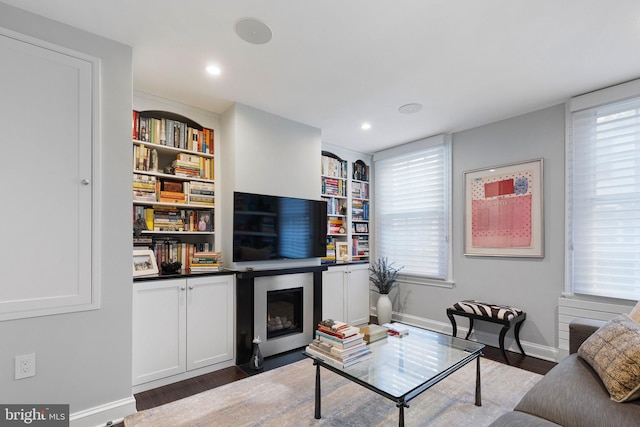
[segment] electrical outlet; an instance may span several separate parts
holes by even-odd
[[[35,376],[35,352],[30,354],[17,356],[15,358],[15,378],[16,380]]]

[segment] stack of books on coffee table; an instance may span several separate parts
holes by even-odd
[[[372,353],[367,346],[363,335],[358,327],[351,326],[344,322],[328,319],[320,322],[315,333],[315,338],[305,349],[306,353],[323,360],[325,363],[341,369],[346,368],[364,360],[371,358]]]

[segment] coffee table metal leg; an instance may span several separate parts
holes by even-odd
[[[315,419],[321,419],[321,397],[320,374],[320,365],[315,362],[314,363],[316,366],[316,371],[315,394],[315,416],[314,414]]]
[[[480,357],[476,357],[477,363],[476,382],[476,386],[475,405],[478,406],[482,406],[481,399],[481,386],[480,365]]]
[[[409,406],[407,404],[403,402],[400,402],[395,405],[399,408],[399,427],[404,427],[404,408]]]

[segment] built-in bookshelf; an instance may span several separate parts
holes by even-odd
[[[158,264],[180,262],[182,272],[188,272],[194,258],[203,253],[208,256],[214,252],[214,225],[215,205],[214,130],[206,128],[184,116],[163,111],[133,111],[132,121],[133,173],[132,183],[134,247],[152,249],[156,255]]]
[[[361,261],[369,259],[369,233],[370,203],[369,166],[365,164],[363,160],[357,160],[352,165],[352,177],[350,185],[351,191],[351,259]]]
[[[336,249],[339,244],[347,244],[348,236],[348,223],[347,170],[348,162],[344,160],[332,153],[323,150],[321,158],[321,196],[327,203],[327,252],[323,260],[330,262],[336,260]]]

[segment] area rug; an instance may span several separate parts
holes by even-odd
[[[269,371],[164,405],[137,413],[125,418],[125,427],[292,426],[398,426],[399,411],[393,402],[371,391],[325,369],[321,369],[322,419],[314,420],[315,368],[310,360],[305,360]],[[512,410],[521,398],[543,376],[482,358],[481,366],[482,407],[474,406],[476,362],[472,362],[420,395],[409,403],[410,407],[405,409],[405,426],[454,426],[461,425],[486,426],[501,415]]]

